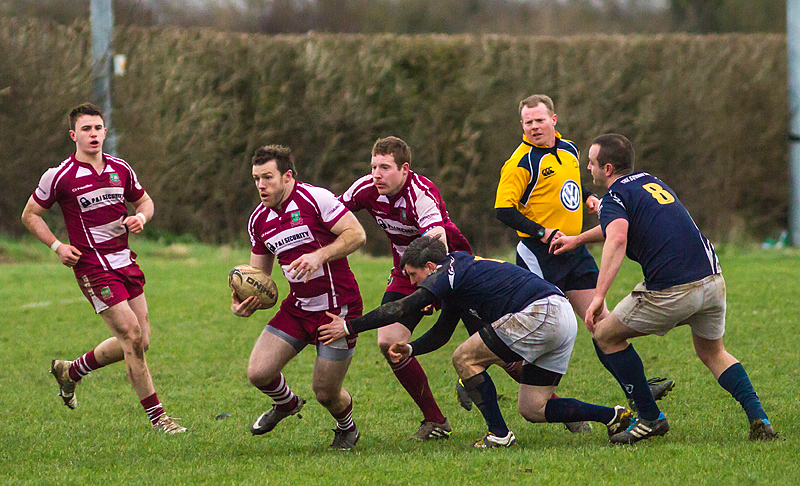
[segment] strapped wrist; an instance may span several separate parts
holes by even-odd
[[[57,238],[54,243],[50,245],[50,249],[55,252],[57,252],[58,249],[62,244]]]
[[[147,219],[146,217],[143,213],[139,212],[134,215],[137,217],[141,220],[143,226],[147,221]]]

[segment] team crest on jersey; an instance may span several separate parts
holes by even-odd
[[[565,208],[570,211],[576,211],[580,206],[581,199],[580,188],[576,182],[568,179],[562,187],[560,193],[560,200]]]
[[[291,220],[294,222],[296,222],[300,220],[300,211],[296,211],[291,213]]]
[[[403,220],[406,220],[407,219],[406,215],[406,211],[404,210],[405,209],[401,210],[401,216]]]
[[[111,182],[114,183],[119,183],[120,181],[119,177],[117,173],[111,173],[109,177]]]
[[[555,172],[552,167],[546,167],[542,169],[541,173],[543,177],[543,178],[547,178],[555,174]]]

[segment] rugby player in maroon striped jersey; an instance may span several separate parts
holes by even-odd
[[[316,398],[329,412],[337,423],[331,448],[349,450],[358,442],[359,432],[352,418],[353,400],[342,384],[352,358],[356,342],[355,334],[325,345],[318,340],[317,327],[328,321],[325,311],[341,316],[360,316],[363,308],[359,289],[346,257],[365,243],[366,237],[363,228],[353,214],[329,191],[297,180],[294,159],[289,148],[272,145],[257,149],[252,161],[252,175],[261,200],[251,216],[248,226],[252,247],[249,264],[270,276],[276,259],[290,285],[290,293],[282,302],[278,311],[262,331],[251,353],[248,368],[248,377],[251,383],[274,401],[273,407],[261,415],[250,428],[254,436],[268,433],[282,420],[301,411],[305,401],[290,390],[281,369],[308,344],[316,347],[317,356],[314,368],[312,387]],[[231,309],[239,317],[250,317],[261,305],[257,297],[250,297],[240,302],[233,291]]]
[[[70,136],[76,145],[76,151],[58,166],[47,170],[23,210],[22,222],[31,233],[56,252],[64,265],[73,269],[82,292],[105,322],[114,335],[74,361],[52,360],[51,371],[59,384],[62,400],[71,410],[78,406],[74,388],[87,373],[124,359],[129,379],[154,429],[169,433],[178,433],[186,430],[166,414],[157,396],[145,358],[149,346],[150,326],[144,290],[145,278],[136,262],[136,254],[128,247],[128,232],[139,233],[154,214],[154,203],[139,182],[133,170],[124,160],[102,153],[103,143],[107,132],[101,110],[89,102],[74,108],[69,114]],[[61,207],[70,243],[60,243],[43,219],[43,215],[56,203]],[[126,202],[132,204],[134,215],[129,215]]]

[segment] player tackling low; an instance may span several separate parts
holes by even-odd
[[[478,448],[510,447],[516,443],[516,437],[504,421],[497,399],[496,389],[487,371],[488,366],[524,361],[520,378],[518,409],[527,421],[559,423],[593,421],[607,425],[609,436],[627,428],[632,413],[621,405],[612,408],[554,396],[554,392],[567,368],[577,333],[577,320],[567,299],[559,289],[532,272],[510,263],[476,257],[461,251],[448,253],[440,239],[422,236],[411,243],[405,250],[400,264],[416,289],[412,294],[394,302],[386,303],[360,318],[346,319],[330,314],[332,321],[320,328],[320,337],[326,341],[387,325],[441,299],[442,310],[438,320],[428,332],[410,344],[403,342],[393,344],[388,353],[394,362],[437,350],[450,339],[462,314],[468,312],[480,319],[482,327],[459,346],[453,356],[453,365],[467,392],[484,417],[489,433],[471,445]]]
[[[599,211],[600,225],[576,236],[559,236],[552,242],[555,253],[563,253],[590,242],[604,242],[596,292],[586,312],[585,323],[611,367],[615,377],[624,388],[630,389],[638,409],[638,418],[628,429],[611,437],[611,442],[625,444],[666,434],[669,429],[668,421],[655,402],[646,381],[642,361],[628,339],[653,334],[662,336],[677,326],[690,325],[696,354],[712,373],[720,385],[741,404],[750,423],[749,440],[771,439],[776,436],[758,397],[743,367],[723,346],[726,309],[726,288],[717,256],[711,243],[700,231],[673,191],[661,180],[645,172],[634,172],[634,152],[631,142],[620,134],[606,134],[595,139],[589,149],[588,166],[595,185],[608,190],[601,200]],[[644,280],[608,314],[604,299],[626,255],[643,266]]]
[[[57,167],[47,170],[23,210],[22,222],[30,232],[56,252],[64,265],[73,269],[82,292],[114,335],[74,361],[53,360],[50,371],[58,382],[63,403],[71,409],[76,408],[75,386],[89,373],[110,364],[124,360],[128,377],[154,429],[172,434],[187,431],[166,414],[157,396],[145,358],[149,346],[150,326],[144,290],[145,279],[128,244],[128,232],[139,233],[154,214],[154,204],[139,182],[133,170],[124,160],[102,153],[103,143],[107,132],[102,112],[94,105],[88,103],[75,107],[69,114],[70,136],[76,144],[76,152]],[[56,203],[60,205],[69,238],[69,244],[59,242],[43,219],[43,215]],[[131,203],[136,215],[128,216],[126,201]]]
[[[359,439],[359,432],[352,418],[353,399],[342,385],[354,352],[356,335],[325,344],[318,340],[317,327],[327,321],[326,311],[345,318],[361,316],[362,304],[359,289],[346,257],[366,242],[366,236],[362,227],[353,214],[329,191],[296,180],[295,162],[290,149],[272,144],[258,149],[252,159],[252,176],[262,201],[251,215],[248,226],[252,245],[250,265],[271,276],[275,256],[290,285],[291,292],[282,302],[278,311],[262,331],[251,352],[247,374],[251,383],[274,401],[273,407],[258,418],[250,428],[254,436],[270,432],[282,419],[300,412],[306,402],[291,391],[282,372],[284,366],[309,344],[316,346],[317,355],[313,375],[313,391],[318,402],[329,411],[337,423],[331,448],[349,451]],[[254,295],[240,302],[233,291],[231,309],[236,316],[249,317],[262,305]]]

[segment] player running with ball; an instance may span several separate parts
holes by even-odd
[[[350,319],[361,315],[362,303],[359,289],[346,257],[366,242],[366,234],[355,216],[329,191],[296,180],[295,162],[289,148],[274,145],[259,148],[252,160],[252,176],[262,201],[251,215],[248,227],[252,245],[250,265],[270,276],[276,256],[290,286],[291,292],[282,302],[279,310],[264,328],[251,353],[247,374],[251,383],[275,402],[272,409],[262,414],[252,425],[251,431],[255,436],[269,432],[283,419],[301,411],[306,401],[291,391],[281,370],[309,343],[316,347],[317,355],[313,376],[313,390],[317,401],[327,409],[337,424],[330,448],[348,450],[359,440],[359,432],[352,418],[353,399],[342,385],[354,352],[356,336],[323,343],[318,338],[317,327],[328,320],[326,312]],[[240,302],[233,291],[231,309],[236,316],[249,317],[262,305],[254,295]]]

